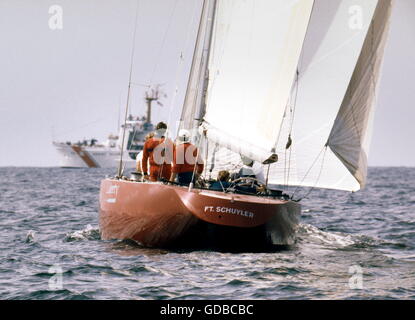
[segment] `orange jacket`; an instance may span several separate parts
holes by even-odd
[[[146,141],[144,145],[143,152],[142,165],[143,173],[148,175],[148,159],[151,167],[158,167],[162,165],[170,165],[173,158],[174,146],[173,142],[169,139],[165,141],[165,138],[159,138],[153,137]]]
[[[198,158],[197,164],[197,173],[199,174],[203,173],[204,167],[203,161],[201,159],[200,155],[198,156],[198,149],[193,145],[189,143],[178,145],[174,148],[173,153],[174,154],[173,159],[172,172],[178,174],[178,173],[193,172],[196,162],[196,158]]]

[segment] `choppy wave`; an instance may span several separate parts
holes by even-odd
[[[350,246],[356,243],[357,240],[354,240],[352,235],[336,233],[332,232],[327,232],[323,231],[316,227],[308,224],[300,224],[298,231],[298,243],[310,243],[323,245],[327,245],[335,247],[343,247]]]
[[[110,172],[102,169],[91,170],[0,168],[3,181],[0,202],[0,248],[2,252],[0,263],[0,298],[5,299],[386,299],[415,299],[415,245],[414,220],[415,168],[386,168],[370,169],[368,189],[355,194],[317,189],[303,204],[304,208],[296,245],[288,250],[274,253],[227,253],[210,251],[172,252],[164,250],[144,248],[131,241],[102,241],[98,224],[98,195],[100,179]],[[360,271],[365,289],[352,289],[348,282],[356,271]],[[49,288],[53,276],[61,276],[62,286]]]

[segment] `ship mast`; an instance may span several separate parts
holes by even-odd
[[[151,106],[152,102],[158,99],[158,97],[156,97],[150,96],[146,91],[146,98],[145,98],[147,105],[147,114],[146,121],[147,123],[151,123]]]
[[[145,92],[145,98],[147,106],[147,113],[146,122],[150,124],[151,123],[152,109],[152,105],[153,101],[156,101],[158,105],[162,106],[162,105],[159,101],[159,100],[162,94],[165,98],[166,95],[162,93],[160,89],[160,85],[157,85],[155,88]]]

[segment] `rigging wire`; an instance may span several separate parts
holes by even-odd
[[[192,61],[187,82],[183,104],[183,106],[180,118],[180,125],[177,131],[182,127],[184,122],[185,116],[188,110],[191,110],[191,114],[191,118],[194,118],[195,110],[195,101],[191,105],[189,102],[189,94],[191,85],[193,78],[196,74],[195,70],[196,66],[195,58],[201,43],[200,40],[204,18],[205,13],[207,5],[207,0],[203,0],[197,32],[196,38],[193,50]],[[200,66],[199,69],[200,71]]]
[[[312,169],[320,158],[323,153],[323,157],[319,174],[317,177],[315,185],[314,185],[306,195],[298,200],[297,199],[298,202],[307,197],[311,194],[311,193],[316,187],[321,176],[324,165],[326,155],[328,147],[328,143],[327,143],[320,152],[314,161],[312,165],[308,170],[303,178],[293,193],[290,199],[294,199],[294,196],[300,188]]]
[[[169,21],[163,37],[162,44],[156,58],[156,63],[153,70],[150,80],[150,86],[152,86],[153,85],[154,77],[158,70],[160,64],[161,56],[163,49],[164,49],[168,34],[171,29],[171,25],[174,17],[179,0],[175,0],[173,8],[171,14],[169,18]]]
[[[200,150],[203,137],[206,139],[207,139],[206,135],[202,135],[204,136],[201,136],[198,142],[198,144],[197,149],[195,162],[192,175],[192,179],[188,189],[190,193],[190,191],[194,188],[194,180],[199,163]]]
[[[179,59],[177,66],[175,77],[175,85],[176,85],[174,93],[170,103],[168,120],[167,123],[170,128],[172,115],[173,111],[179,91],[179,78],[182,73],[185,66],[184,59],[184,53],[182,52],[187,52],[191,41],[191,36],[193,28],[192,27],[195,23],[197,15],[197,3],[195,2],[193,13],[187,28],[188,31],[186,35]]]
[[[167,37],[174,15],[175,14],[177,5],[179,0],[176,0],[174,4],[173,9],[169,18],[168,26],[167,27],[164,34],[162,43],[158,52],[156,62],[154,66],[153,72],[152,72],[150,80],[150,84],[148,84],[132,83],[131,78],[130,81],[130,86],[134,85],[137,86],[145,87],[149,88],[149,89],[153,87],[153,83],[156,72],[158,69],[160,62],[160,60],[161,54],[165,46],[166,41]],[[133,132],[133,136],[132,141],[134,141],[136,134],[136,127],[134,127]],[[157,85],[160,86],[162,85]]]
[[[294,101],[292,105],[290,100],[290,125],[288,139],[285,148],[285,158],[284,179],[286,182],[286,186],[288,190],[288,188],[291,170],[292,148],[291,148],[293,143],[292,136],[293,129],[295,118],[297,104],[299,87],[299,69],[301,64],[302,66],[303,57],[303,53],[302,53],[299,66],[297,68],[296,72],[294,96]],[[287,150],[288,152],[288,169],[287,166]]]
[[[173,110],[175,104],[179,89],[178,83],[179,79],[184,67],[184,63],[183,52],[188,48],[190,41],[192,28],[191,27],[193,24],[195,19],[196,13],[197,4],[195,4],[192,17],[187,28],[188,32],[184,40],[183,50],[181,52],[177,66],[175,76],[175,80],[174,82],[176,86],[174,93],[169,105],[169,113],[167,123],[169,129],[171,126],[171,121]],[[166,132],[165,140],[164,138],[163,160],[160,172],[159,173],[159,180],[164,168],[165,163],[165,159],[166,143],[171,143],[168,141],[174,142],[169,139],[169,133],[171,134],[171,130]],[[177,5],[177,1],[172,15],[173,16]],[[170,28],[171,20],[168,27],[168,31]],[[165,38],[163,42],[165,42]],[[167,31],[166,34],[167,36]]]
[[[300,200],[307,198],[314,190],[316,188],[319,181],[321,177],[324,165],[325,160],[328,147],[329,146],[325,146],[324,151],[322,162],[320,169],[319,174],[316,180],[315,185],[313,185],[313,186],[304,197],[301,198],[297,201],[302,201]]]
[[[208,139],[204,139],[206,140],[205,158],[204,169],[204,174],[203,174],[205,178],[207,175],[208,160],[209,150],[209,143]]]
[[[152,88],[153,86],[154,77],[158,68],[159,67],[161,54],[164,48],[169,30],[170,30],[170,26],[172,22],[174,15],[175,14],[177,5],[179,0],[176,0],[171,14],[169,20],[168,25],[164,34],[162,44],[157,55],[156,63],[155,63],[153,71],[151,75],[150,82],[150,84],[148,84],[132,83],[130,79],[130,86],[134,85],[143,87]],[[136,126],[134,126],[133,132],[132,143],[135,139],[136,133]],[[160,84],[156,87],[161,86]]]
[[[175,77],[175,85],[176,85],[174,94],[169,105],[169,113],[167,123],[169,129],[171,126],[171,121],[173,109],[173,107],[175,104],[178,93],[179,88],[178,86],[179,78],[184,66],[183,51],[182,49],[178,64],[177,65]],[[186,38],[185,36],[184,47],[185,51],[188,46],[190,41],[190,32],[192,28],[191,29],[190,26],[187,28],[188,32]],[[166,146],[166,141],[168,144],[170,140],[173,145],[173,140],[172,142],[169,138],[169,131],[167,131],[165,136],[164,145]],[[163,154],[163,160],[160,172],[159,173],[159,179],[160,179],[164,168],[165,162],[165,158]],[[192,25],[194,21],[195,17],[195,11],[197,10],[194,10],[192,18],[189,24],[190,25]],[[164,149],[164,153],[166,149],[167,148],[165,146]],[[171,135],[171,131],[170,129],[170,133]],[[177,6],[177,1],[176,4]],[[170,22],[169,25],[170,27]]]
[[[120,159],[118,171],[118,177],[122,177],[123,171],[123,159],[124,147],[125,137],[126,125],[128,114],[130,101],[131,87],[133,69],[134,63],[134,59],[136,43],[136,37],[138,21],[139,5],[139,0],[137,0],[136,11],[135,20],[135,24],[133,36],[133,43],[131,55],[131,59],[130,70],[128,88],[127,100],[125,114],[122,141],[120,153]]]
[[[169,115],[167,123],[170,128],[173,106],[174,106],[178,91],[178,87],[176,86],[175,92],[171,101],[169,109]],[[175,84],[177,84],[180,73],[183,68],[183,52],[182,50],[179,60],[177,71],[176,70]],[[176,10],[177,2],[179,1],[176,1],[172,14],[170,18],[171,18],[169,25],[166,30],[165,36],[160,51],[161,53],[161,49],[163,49],[172,20],[173,17]],[[185,39],[185,48],[187,48],[189,41],[191,28],[190,26],[186,29],[189,30]],[[152,85],[137,83],[132,83],[132,85],[149,88],[150,89]],[[134,126],[132,138],[132,143],[134,143],[137,132],[137,128],[138,127]],[[155,75],[155,70],[159,69],[158,68],[158,64],[159,60],[158,58],[153,72],[151,84],[153,80]],[[191,24],[194,20],[194,13],[190,23]],[[163,84],[156,86],[158,91],[159,87],[163,85]],[[166,138],[168,137],[168,133],[166,133]]]
[[[72,133],[81,129],[89,127],[95,124],[100,123],[105,120],[109,119],[111,117],[112,119],[112,114],[111,116],[101,117],[98,119],[75,127],[71,129],[56,133],[57,132],[54,132],[54,136],[56,137],[60,137],[67,134],[68,133]]]
[[[294,101],[292,105],[290,100],[290,122],[289,133],[285,150],[284,176],[284,183],[285,181],[287,190],[289,186],[289,181],[291,172],[292,150],[293,141],[292,136],[294,126],[297,107],[298,98],[299,90],[300,74],[300,70],[302,70],[302,66],[304,61],[304,48],[307,37],[309,30],[309,28],[315,7],[315,3],[314,1],[311,11],[307,29],[302,46],[299,62],[297,66],[295,82]],[[314,162],[302,180],[304,181],[306,177],[311,170],[315,163]],[[287,166],[287,150],[288,152],[288,169]],[[296,188],[292,196],[296,193],[297,189]],[[321,155],[320,151],[319,157]]]

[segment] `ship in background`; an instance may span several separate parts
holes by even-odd
[[[154,126],[151,121],[152,105],[155,101],[158,105],[162,105],[159,100],[163,95],[158,86],[146,92],[145,99],[147,107],[147,112],[146,116],[138,117],[130,115],[125,123],[120,128],[117,136],[111,134],[105,142],[101,143],[96,139],[85,140],[76,142],[62,142],[54,141],[53,144],[60,156],[59,166],[65,168],[116,168],[120,160],[121,150],[123,150],[123,163],[125,167],[130,168],[135,167],[136,157],[143,149],[146,137],[150,133],[154,130]],[[124,129],[126,133],[123,149],[122,147],[122,137]]]

